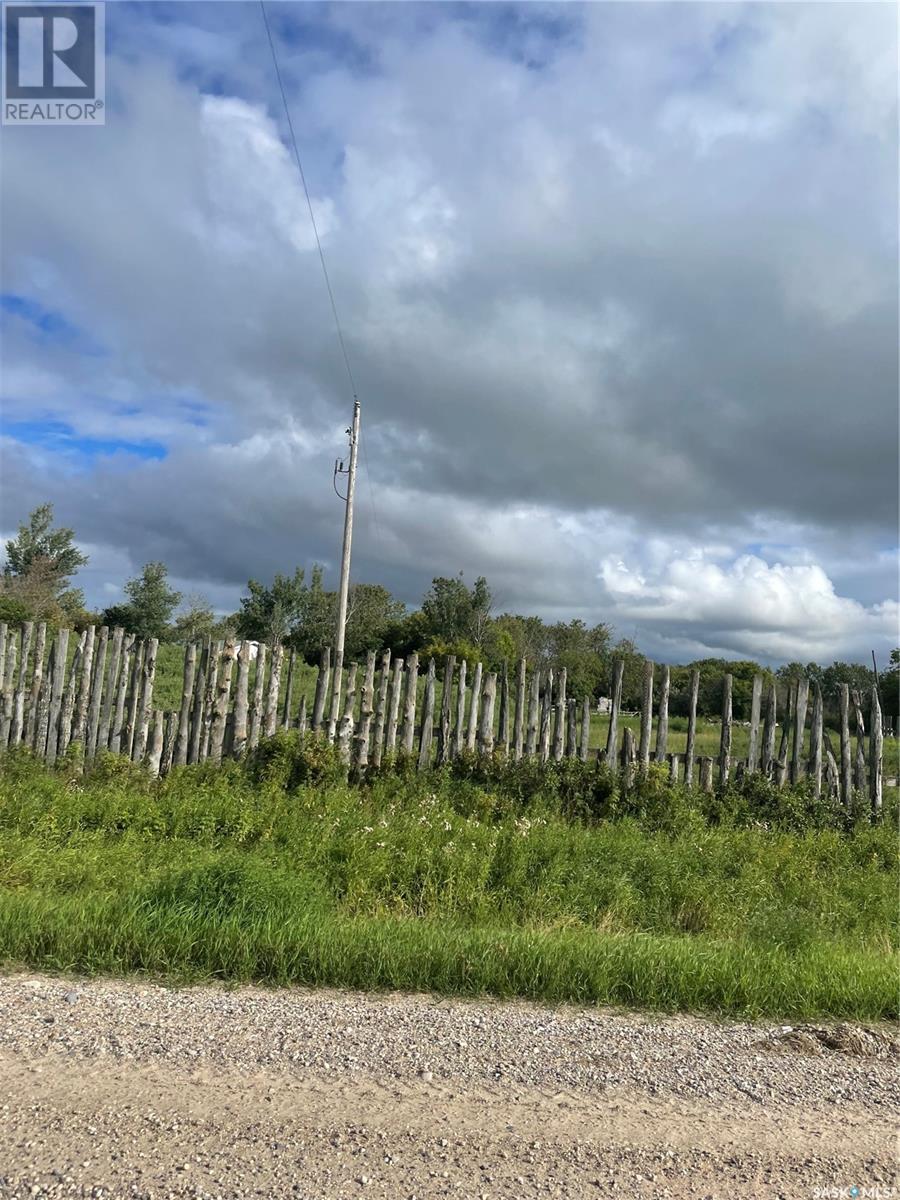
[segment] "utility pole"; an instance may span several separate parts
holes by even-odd
[[[347,474],[347,493],[345,497],[345,510],[337,623],[335,635],[335,655],[333,677],[333,686],[328,727],[329,740],[335,736],[341,696],[342,673],[348,601],[353,521],[353,513],[360,420],[360,402],[355,396],[352,425],[348,432],[350,440],[349,462],[345,470],[342,460],[335,463],[334,482],[336,493],[338,475]]]

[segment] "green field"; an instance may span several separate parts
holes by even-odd
[[[888,793],[884,826],[854,825],[803,788],[775,791],[759,779],[705,799],[671,787],[656,768],[625,797],[611,774],[576,762],[548,768],[467,762],[425,774],[392,769],[364,788],[346,785],[328,747],[279,734],[243,765],[185,767],[156,782],[131,765],[105,756],[87,776],[69,762],[51,772],[17,751],[0,764],[0,963],[90,974],[143,972],[177,981],[199,979],[428,990],[790,1018],[822,1016],[873,1019],[896,1017],[896,793]]]

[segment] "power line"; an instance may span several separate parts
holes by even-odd
[[[276,78],[281,96],[285,116],[290,136],[293,154],[301,180],[309,212],[312,227],[341,352],[355,404],[358,398],[357,390],[330,279],[299,151],[287,98],[278,62],[276,49],[265,5],[265,0],[259,0]],[[362,441],[364,463],[372,507],[376,539],[381,542],[380,526],[366,448],[366,442]]]
[[[260,0],[260,6],[266,31],[275,73],[281,96],[292,145],[294,158],[298,168],[307,203],[313,231],[341,351],[351,388],[354,402],[357,398],[357,391],[329,276],[308,187],[303,169],[285,90],[283,83],[264,0]]]

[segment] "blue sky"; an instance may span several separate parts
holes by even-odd
[[[609,622],[666,661],[717,652],[778,658],[866,657],[897,642],[897,13],[888,5],[272,5],[268,8],[300,148],[363,406],[365,464],[360,489],[354,571],[415,603],[434,573],[486,574],[502,609]],[[108,603],[145,560],[163,558],[182,587],[232,609],[246,580],[318,561],[333,575],[341,517],[329,483],[351,403],[258,4],[108,4],[107,125],[100,129],[4,129],[0,277],[3,354],[3,527],[9,533],[33,506],[50,498],[91,555],[82,581],[93,604]]]

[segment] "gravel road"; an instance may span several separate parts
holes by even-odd
[[[450,1001],[434,997],[204,987],[178,990],[131,982],[87,982],[14,975],[0,979],[0,1196],[183,1197],[415,1198],[644,1197],[804,1197],[857,1186],[861,1196],[900,1196],[894,1151],[896,1114],[900,1109],[896,1048],[886,1035],[843,1029],[802,1030],[514,1003]]]

